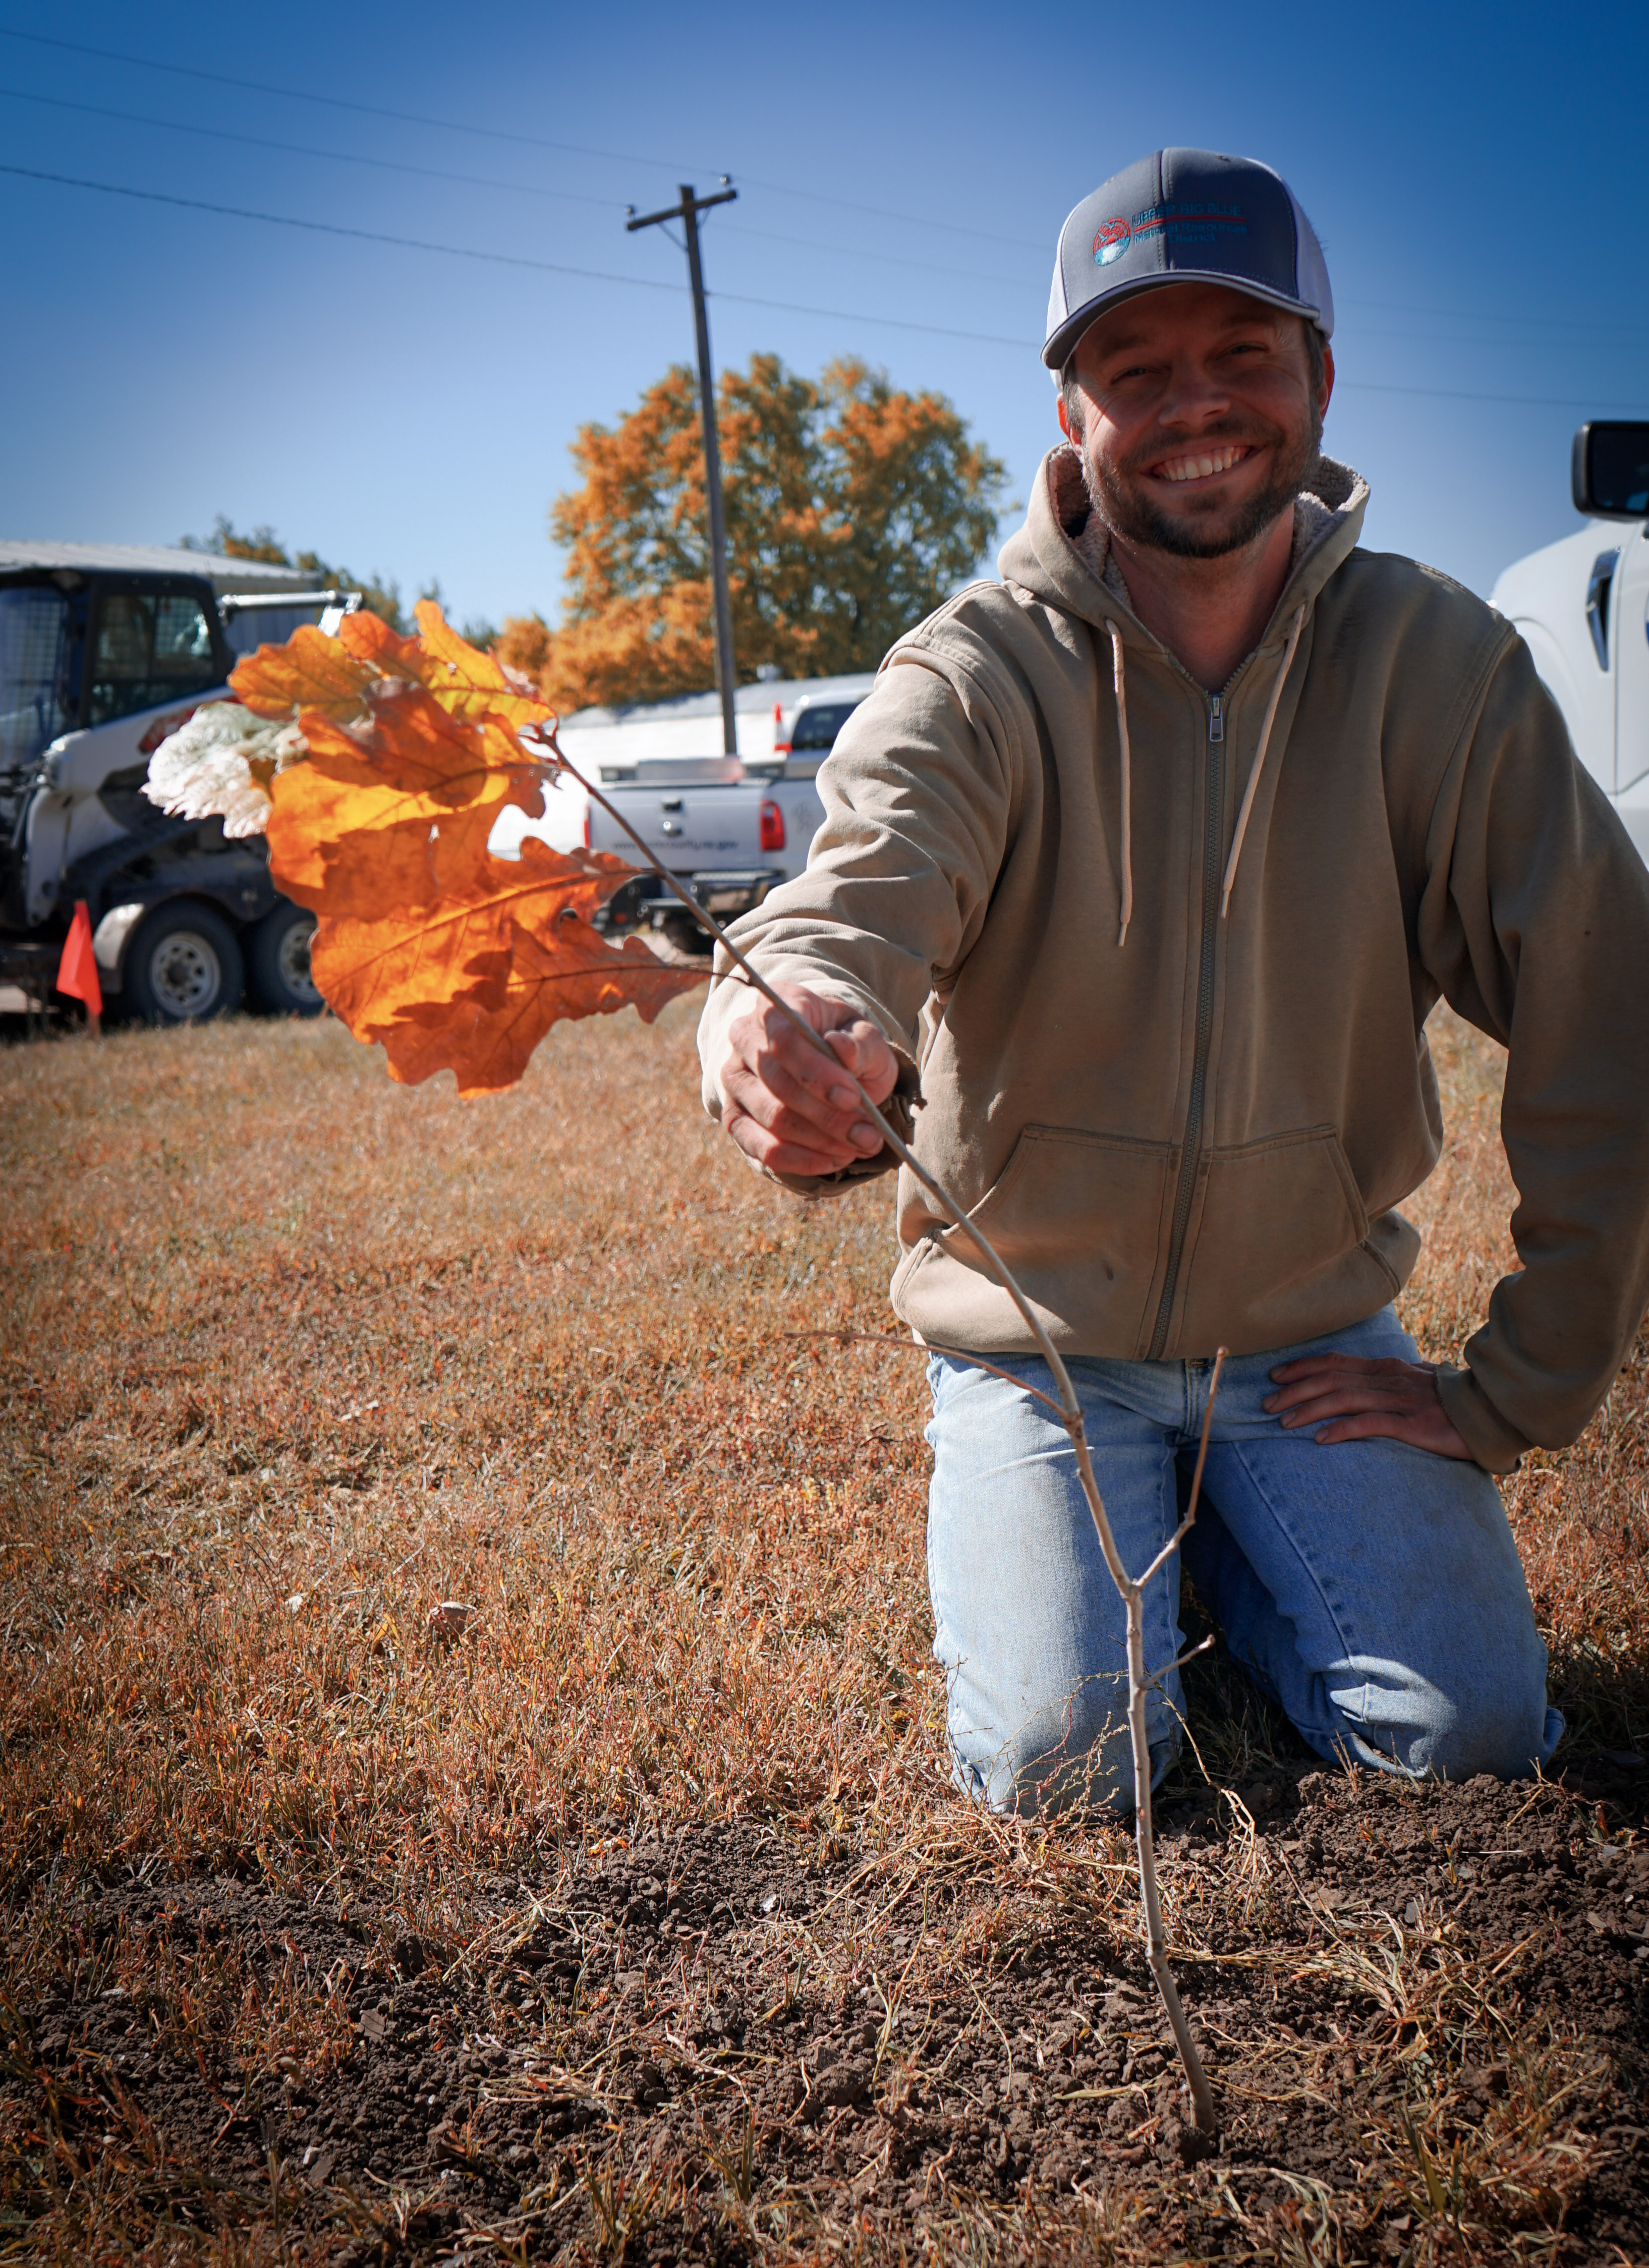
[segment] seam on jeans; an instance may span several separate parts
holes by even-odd
[[[1243,1444],[1238,1440],[1227,1444],[1255,1491],[1313,1585],[1341,1645],[1343,1659],[1349,1662],[1356,1659],[1356,1651],[1350,1643],[1339,1611],[1331,1600],[1315,1568],[1290,1527],[1279,1516],[1274,1500],[1243,1454]]]

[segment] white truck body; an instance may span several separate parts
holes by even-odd
[[[570,762],[622,813],[649,850],[709,912],[725,921],[759,903],[769,890],[801,872],[823,814],[814,777],[842,723],[875,681],[871,673],[820,680],[768,681],[740,688],[734,703],[740,755],[733,759],[715,752],[722,734],[718,697],[712,693],[633,710],[582,711],[559,728],[558,741]],[[583,845],[639,864],[641,853],[622,825],[573,783],[565,778],[545,791],[546,813],[537,820],[508,809],[495,826],[490,845],[496,855],[516,858],[529,836],[564,850]],[[613,926],[654,926],[689,950],[703,946],[705,937],[663,884],[654,876],[626,887],[608,909]]]
[[[1512,564],[1497,581],[1490,602],[1522,634],[1539,674],[1564,715],[1578,757],[1613,804],[1641,855],[1649,862],[1649,472],[1601,484],[1583,467],[1588,434],[1622,435],[1628,467],[1649,456],[1649,426],[1583,427],[1576,444],[1575,502],[1588,515],[1582,529]]]

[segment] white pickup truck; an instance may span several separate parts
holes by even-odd
[[[823,814],[814,777],[843,724],[875,682],[866,675],[762,684],[739,688],[740,757],[690,753],[720,731],[720,708],[714,695],[624,712],[585,712],[562,727],[559,740],[568,758],[622,813],[659,860],[707,911],[725,922],[760,903],[768,891],[802,871]],[[582,845],[637,862],[637,845],[612,817],[569,780],[546,792],[546,814],[535,821],[507,811],[493,831],[490,846],[498,856],[519,856],[522,837],[532,834],[563,850]],[[656,874],[642,873],[615,895],[600,920],[613,931],[649,927],[689,954],[707,951],[709,938]]]
[[[1517,562],[1501,575],[1491,594],[1491,604],[1516,627],[1528,644],[1536,669],[1559,704],[1579,760],[1612,801],[1640,853],[1649,863],[1649,423],[1598,422],[1581,426],[1574,442],[1572,476],[1574,504],[1590,523],[1579,531]]]

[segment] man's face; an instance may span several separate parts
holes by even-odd
[[[1090,497],[1106,524],[1128,541],[1189,557],[1216,557],[1243,549],[1291,506],[1315,461],[1334,371],[1327,350],[1321,395],[1314,396],[1303,320],[1221,285],[1191,284],[1156,287],[1122,303],[1089,328],[1077,346],[1073,363],[1082,397],[1082,431],[1075,431],[1062,398],[1060,424],[1080,450]]]

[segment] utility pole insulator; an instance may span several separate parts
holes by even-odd
[[[736,199],[737,192],[730,186],[701,200],[691,185],[681,185],[679,206],[628,219],[627,232],[678,219],[683,221],[695,314],[714,599],[717,676],[722,712],[725,755],[737,757],[734,665],[726,562],[725,534],[711,363],[697,220],[699,212]]]

